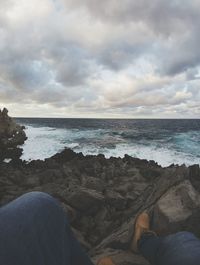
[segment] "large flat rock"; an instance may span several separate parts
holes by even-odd
[[[189,180],[185,180],[185,181],[169,190],[159,199],[154,208],[153,213],[153,229],[157,231],[158,234],[168,234],[179,231],[184,230],[195,232],[199,235],[200,205],[200,194],[194,188]]]

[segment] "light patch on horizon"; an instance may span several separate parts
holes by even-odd
[[[200,103],[200,51],[199,47],[200,37],[199,33],[200,21],[200,0],[168,0],[154,0],[150,2],[146,0],[125,0],[120,2],[116,0],[88,0],[84,1],[78,0],[1,0],[0,5],[0,108],[5,106],[9,109],[12,116],[50,117],[145,118],[200,118]]]

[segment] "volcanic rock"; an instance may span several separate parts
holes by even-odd
[[[155,206],[153,213],[153,229],[159,234],[164,235],[177,232],[181,230],[189,230],[195,233],[200,235],[200,228],[199,224],[200,216],[200,195],[194,188],[189,180],[185,180],[185,181],[167,191],[158,201]]]
[[[104,200],[104,196],[100,193],[95,191],[96,190],[91,190],[83,188],[77,188],[79,189],[69,191],[69,195],[67,198],[67,200],[71,206],[80,211],[87,213],[95,214],[99,209],[99,207],[103,204]]]
[[[4,160],[5,159],[10,159],[15,160],[19,159],[21,155],[23,150],[17,146],[24,144],[24,143],[27,138],[24,131],[25,127],[17,124],[16,123],[13,119],[8,116],[8,111],[5,107],[2,111],[0,109],[0,162]]]

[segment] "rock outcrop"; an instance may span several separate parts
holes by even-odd
[[[24,130],[25,128],[15,123],[13,119],[8,116],[8,111],[5,107],[2,111],[0,109],[0,162],[4,160],[5,159],[10,159],[15,160],[19,159],[23,151],[19,146],[25,143],[26,137]]]
[[[162,168],[153,161],[140,160],[126,155],[123,159],[119,158],[114,158],[106,159],[103,155],[93,156],[85,156],[81,153],[77,154],[69,149],[65,149],[64,151],[54,156],[43,161],[38,160],[27,163],[19,159],[17,163],[0,163],[0,204],[3,205],[26,192],[37,190],[46,192],[59,199],[68,215],[74,232],[95,263],[99,257],[106,255],[112,256],[117,265],[146,265],[149,263],[141,257],[130,252],[129,247],[133,232],[134,221],[137,214],[146,209],[152,217],[152,225],[158,232],[164,235],[184,229],[200,235],[200,170],[198,164],[190,167],[173,165],[167,168]]]
[[[180,230],[184,231],[189,229],[192,232],[200,236],[199,224],[200,218],[200,194],[194,188],[189,180],[185,180],[178,185],[168,190],[156,204],[154,208],[153,215],[153,228],[158,234],[163,235],[169,234]]]

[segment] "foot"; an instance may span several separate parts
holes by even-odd
[[[101,259],[97,262],[97,265],[115,265],[110,257],[105,257]]]
[[[150,220],[149,215],[145,212],[144,212],[139,215],[138,216],[135,221],[134,230],[134,234],[133,239],[131,245],[131,250],[137,253],[139,252],[138,249],[138,245],[137,247],[138,242],[141,237],[143,233],[148,232],[150,228]]]

